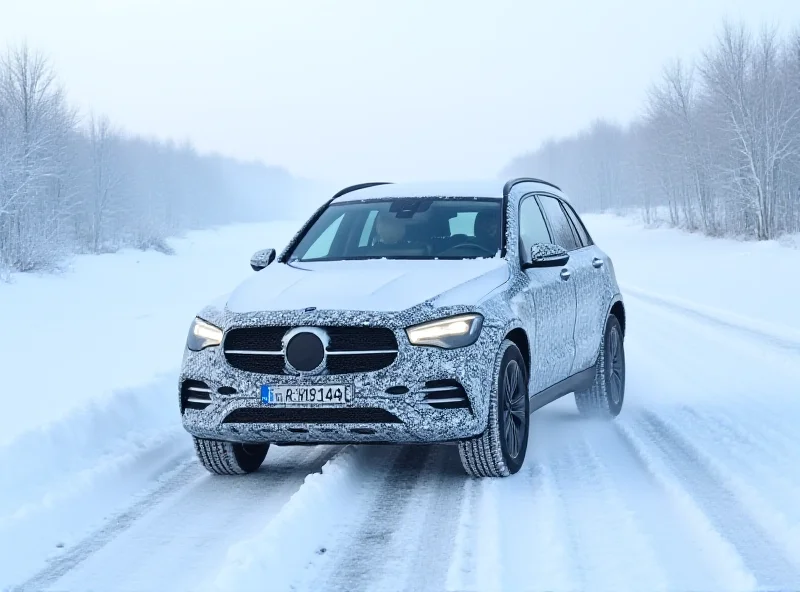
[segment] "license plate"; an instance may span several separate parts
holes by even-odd
[[[352,402],[353,398],[353,385],[261,385],[261,399],[263,404],[286,404],[319,405],[327,404],[342,405]]]

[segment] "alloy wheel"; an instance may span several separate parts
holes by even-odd
[[[608,357],[610,365],[610,382],[609,389],[611,398],[614,405],[619,405],[621,401],[624,387],[624,373],[625,371],[622,344],[618,330],[614,326],[609,335]]]
[[[521,368],[515,360],[511,360],[506,366],[503,379],[503,397],[504,401],[503,428],[507,454],[512,458],[516,458],[520,454],[525,436],[528,417],[526,411],[525,399],[524,378]]]

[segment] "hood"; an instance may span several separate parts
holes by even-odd
[[[404,310],[432,299],[441,300],[443,305],[474,305],[484,296],[508,280],[509,274],[507,262],[499,257],[491,259],[445,260],[379,260],[278,264],[274,264],[255,274],[236,288],[229,296],[226,308],[235,313],[294,310],[311,307],[323,310],[362,310],[386,312]]]

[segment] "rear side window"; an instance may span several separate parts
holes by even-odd
[[[572,222],[574,227],[577,231],[583,246],[589,246],[593,245],[593,242],[580,218],[572,207],[572,206],[563,201],[562,205],[567,214]]]
[[[570,251],[580,248],[569,221],[561,206],[560,200],[552,197],[542,195],[538,197],[549,222],[554,243],[568,251]]]

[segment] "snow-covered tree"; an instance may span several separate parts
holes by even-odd
[[[754,36],[745,27],[726,24],[695,66],[676,61],[666,67],[662,77],[649,91],[642,117],[625,127],[596,122],[587,131],[563,140],[548,140],[536,151],[513,161],[505,173],[547,176],[564,187],[584,210],[595,210],[639,208],[647,222],[662,218],[676,225],[714,235],[723,234],[769,239],[786,232],[800,232],[800,30],[784,40],[771,29]]]
[[[114,128],[108,118],[91,114],[84,121],[71,109],[47,59],[23,45],[0,56],[0,273],[5,277],[9,270],[24,271],[53,267],[69,253],[105,251],[127,246],[168,250],[165,238],[185,230],[239,221],[292,216],[302,205],[301,185],[284,170],[257,163],[244,163],[217,156],[200,155],[188,144],[179,145],[129,136]]]

